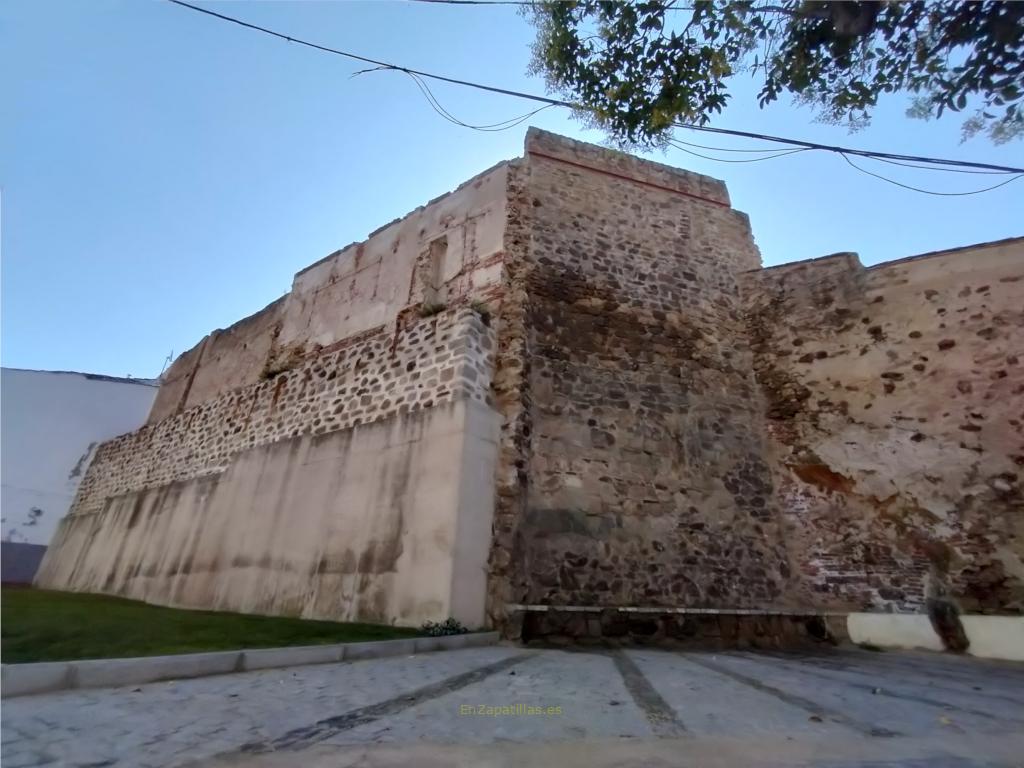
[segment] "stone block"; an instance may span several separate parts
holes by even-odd
[[[452,636],[444,638],[444,643],[443,650],[453,650],[462,648],[477,647],[481,647],[496,644],[499,640],[499,632],[475,632],[462,635]]]
[[[237,651],[132,658],[91,660],[72,662],[73,671],[72,688],[112,687],[134,685],[164,680],[182,679],[235,672],[241,669],[242,653]]]
[[[67,662],[45,662],[41,663],[17,664],[4,664],[0,673],[0,694],[5,698],[35,694],[65,689],[69,687],[71,677],[71,664]]]
[[[413,655],[416,651],[416,638],[394,640],[345,644],[343,659],[349,661],[405,655]]]
[[[415,638],[414,643],[414,651],[417,653],[422,653],[440,650],[444,647],[442,640],[447,639],[436,635],[435,637],[427,637]]]
[[[717,617],[717,621],[721,638],[724,644],[735,644],[738,633],[738,624],[735,615],[723,614]]]
[[[253,670],[338,662],[342,660],[344,653],[344,645],[336,644],[325,645],[245,650],[242,654],[242,669],[248,671]]]

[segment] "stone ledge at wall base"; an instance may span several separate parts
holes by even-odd
[[[513,619],[505,625],[505,636],[527,643],[554,645],[619,643],[626,644],[680,646],[712,650],[729,649],[783,650],[852,643],[894,649],[948,651],[927,614],[856,613],[721,609],[620,607],[513,605]],[[961,615],[959,619],[969,644],[965,654],[981,658],[1024,662],[1024,616]]]
[[[383,641],[312,646],[272,648],[148,657],[68,661],[2,665],[1,696],[7,698],[75,689],[113,687],[268,669],[398,656],[491,645],[499,641],[497,632],[476,632],[467,634],[436,637],[422,637]]]
[[[706,649],[748,649],[780,650],[839,644],[847,640],[844,614],[772,611],[722,611],[709,609],[610,608],[522,606],[515,622],[523,643],[563,644],[614,643],[682,646]]]
[[[847,619],[848,632],[851,641],[858,644],[866,644],[885,648],[945,651],[945,646],[926,614],[850,613]],[[1024,661],[1024,616],[1003,616],[961,615],[959,619],[969,643],[965,654],[981,658],[1017,661]]]

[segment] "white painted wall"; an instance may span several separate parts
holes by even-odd
[[[296,274],[282,311],[284,319],[277,342],[283,348],[291,346],[328,345],[381,324],[393,324],[401,311],[423,298],[414,273],[418,257],[431,242],[446,236],[447,246],[440,277],[451,295],[472,295],[501,281],[502,263],[490,263],[487,259],[504,251],[508,165],[504,163],[477,176],[455,190],[372,233],[366,241],[350,245]]]
[[[1024,661],[1024,616],[961,616],[961,621],[970,644],[968,650],[969,654],[980,657],[1018,661]]]
[[[0,507],[2,511],[2,538],[47,545],[72,502],[78,485],[97,446],[104,441],[138,428],[144,423],[158,388],[144,380],[121,379],[69,372],[38,371],[4,368],[0,372]],[[42,510],[34,525],[27,525],[32,507]]]
[[[885,647],[941,651],[945,648],[940,638],[933,628],[929,617],[924,614],[866,613],[850,613],[847,618],[847,627],[850,638],[854,643],[864,643]]]
[[[922,614],[851,613],[847,617],[847,628],[850,639],[855,643],[869,643],[880,647],[906,649],[945,650],[941,639],[934,629],[928,616]],[[960,620],[969,642],[968,654],[982,658],[1018,661],[1024,661],[1024,616],[959,615]]]
[[[501,416],[483,402],[461,400],[315,436],[308,434],[255,446],[235,454],[224,472],[112,497],[100,514],[76,514],[65,519],[39,570],[36,584],[47,588],[113,594],[161,605],[346,621],[370,621],[411,627],[452,617],[473,628],[485,625],[486,585],[494,500],[493,486]]]

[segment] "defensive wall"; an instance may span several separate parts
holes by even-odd
[[[876,612],[922,616],[955,635],[957,611],[1019,616],[1024,606],[1024,504],[1021,493],[1024,405],[1024,238],[941,252],[865,268],[852,253],[763,269],[747,216],[734,210],[721,181],[531,129],[523,157],[498,166],[296,275],[290,294],[229,329],[213,332],[171,366],[145,428],[101,446],[37,579],[47,587],[116,593],[164,604],[406,624],[455,616],[466,624],[497,626],[513,637],[712,636],[726,644],[744,635],[827,634],[829,614]]]

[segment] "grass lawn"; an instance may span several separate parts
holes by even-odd
[[[2,639],[0,658],[5,663],[141,656],[220,650],[381,640],[418,636],[419,630],[369,624],[320,621],[167,608],[109,596],[6,587],[0,593],[0,635]]]

